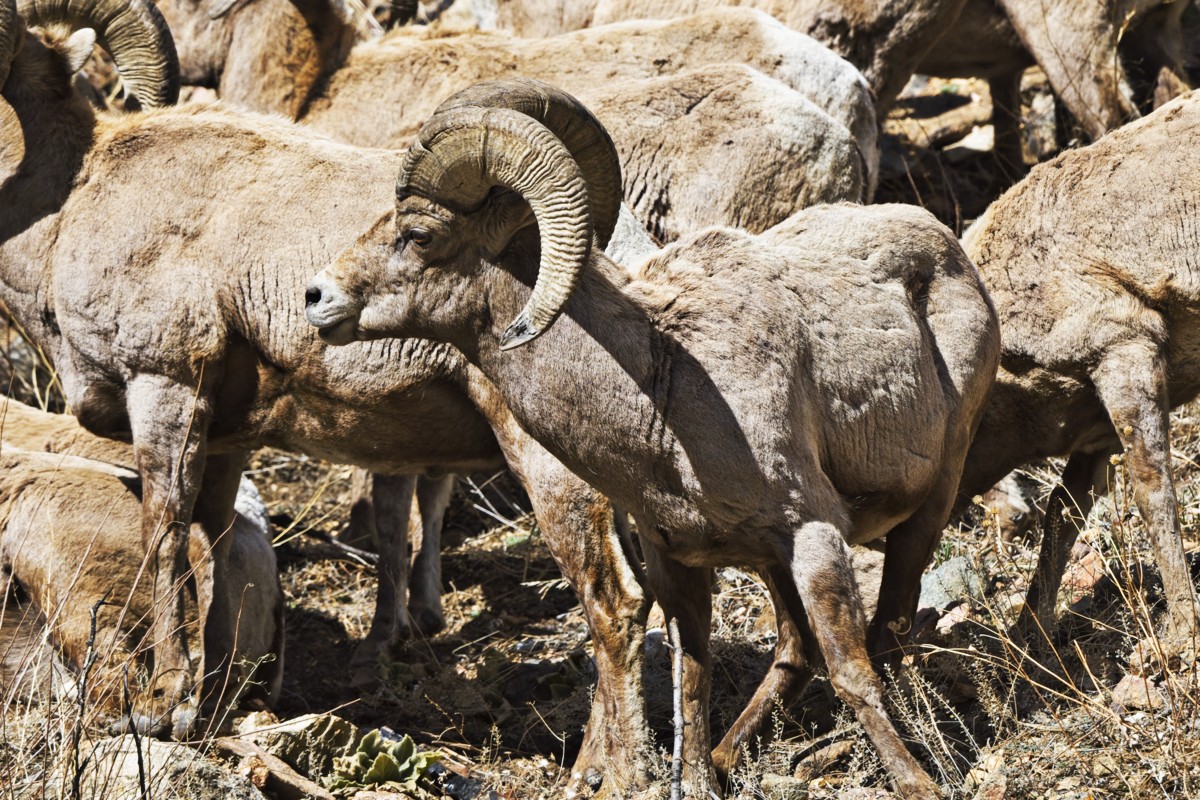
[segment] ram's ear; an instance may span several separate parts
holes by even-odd
[[[517,194],[501,187],[494,187],[482,207],[472,215],[478,220],[476,229],[481,233],[481,245],[489,258],[494,258],[504,251],[519,232],[535,224],[536,220],[528,203]]]
[[[72,75],[80,70],[91,55],[96,43],[96,32],[90,28],[82,28],[71,35],[66,41],[62,49],[62,55],[66,59],[68,71]]]

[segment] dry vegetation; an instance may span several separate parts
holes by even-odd
[[[349,515],[349,469],[277,452],[262,452],[251,468],[272,514],[287,603],[286,673],[279,719],[330,711],[367,730],[384,726],[444,755],[445,773],[432,797],[556,798],[581,737],[594,676],[584,618],[546,551],[522,491],[506,474],[462,479],[447,518],[445,568],[447,630],[432,639],[409,642],[381,663],[374,685],[353,686],[345,668],[355,643],[366,633],[375,592],[375,568],[330,545]],[[935,561],[969,567],[979,580],[962,585],[965,597],[917,619],[913,652],[898,680],[892,710],[930,770],[958,798],[1200,798],[1200,678],[1193,653],[1164,655],[1154,634],[1159,605],[1154,572],[1136,509],[1119,481],[1110,501],[1098,505],[1076,547],[1060,599],[1061,624],[1035,659],[1008,635],[1036,557],[1036,542],[1003,540],[995,513],[981,506],[975,524],[948,530]],[[48,686],[54,677],[30,611],[16,591],[6,596],[0,626],[0,799],[107,796],[104,784],[72,785],[107,735],[108,715],[97,703],[50,699]],[[977,81],[920,82],[892,116],[882,198],[921,201],[959,227],[986,204],[1000,180],[986,148],[944,148],[968,135],[986,140],[987,96]],[[885,777],[862,732],[819,679],[795,708],[777,712],[777,740],[734,775],[731,796],[785,798],[885,798]],[[775,633],[767,593],[757,580],[738,569],[719,570],[714,591],[714,731],[723,731],[736,716],[768,664]],[[1174,415],[1175,464],[1188,549],[1196,554],[1200,504],[1200,407],[1190,405]],[[53,375],[10,333],[0,361],[0,381],[26,402],[55,406]],[[657,628],[647,644],[650,718],[667,750],[671,728],[669,654]],[[1043,83],[1032,73],[1025,87],[1027,126],[1034,155],[1048,144],[1043,117],[1054,112]],[[165,779],[150,764],[142,787],[147,797],[195,797],[189,781],[214,781],[199,769]],[[1048,494],[1056,466],[1026,473],[1036,495]],[[228,771],[254,771],[235,757]],[[196,743],[197,765],[208,746]]]

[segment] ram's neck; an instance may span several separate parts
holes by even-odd
[[[490,317],[477,337],[455,343],[495,385],[521,426],[573,471],[635,512],[649,483],[671,491],[680,485],[671,434],[665,421],[674,351],[641,305],[626,292],[630,282],[627,271],[603,256],[593,256],[564,312],[546,333],[525,346],[502,352],[497,344],[506,326],[518,314],[528,298],[534,277],[497,268],[484,280]]]

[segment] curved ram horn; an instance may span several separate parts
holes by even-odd
[[[508,78],[476,84],[455,94],[439,106],[439,111],[471,105],[513,109],[536,119],[548,128],[567,148],[580,168],[587,184],[596,238],[601,249],[606,247],[616,226],[622,197],[620,165],[616,149],[608,133],[591,112],[573,96],[550,84],[529,78]]]
[[[95,29],[99,43],[110,53],[125,84],[127,98],[132,97],[140,107],[157,107],[174,104],[179,97],[179,65],[174,43],[165,21],[150,0],[19,0],[19,11],[29,26],[62,22],[76,29],[86,27]]]
[[[508,108],[491,108],[471,105],[438,112],[425,123],[403,161],[397,187],[397,201],[412,195],[420,195],[460,212],[474,211],[483,203],[492,187],[502,186],[518,193],[531,206],[540,231],[541,251],[538,279],[524,309],[505,331],[500,344],[502,350],[528,342],[545,331],[562,310],[589,255],[593,235],[587,187],[579,167],[563,143],[549,129],[531,117]]]
[[[15,0],[0,0],[0,89],[6,81],[15,54],[17,37],[23,32],[23,27],[19,22]]]

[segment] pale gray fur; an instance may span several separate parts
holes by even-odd
[[[623,23],[542,40],[483,33],[446,36],[426,29],[401,28],[351,47],[355,34],[324,0],[253,0],[214,22],[205,13],[205,0],[157,0],[176,30],[185,81],[216,87],[224,98],[253,110],[282,113],[355,145],[394,148],[404,147],[441,99],[475,82],[517,74],[546,80],[605,110],[600,119],[615,122],[637,116],[645,102],[622,88],[628,81],[662,77],[660,93],[688,92],[702,96],[706,89],[669,76],[698,67],[740,63],[773,77],[809,100],[848,131],[859,152],[863,186],[847,186],[845,154],[833,159],[828,172],[817,171],[799,140],[800,132],[779,145],[769,139],[750,146],[755,127],[777,115],[797,117],[811,112],[788,110],[795,103],[786,94],[755,85],[738,106],[729,99],[702,104],[687,123],[712,128],[711,138],[745,141],[736,157],[749,166],[750,178],[741,178],[742,169],[730,169],[726,187],[704,182],[691,189],[692,175],[705,171],[707,155],[697,156],[654,131],[631,138],[614,137],[622,155],[636,148],[658,153],[654,161],[664,181],[640,186],[638,172],[631,170],[625,196],[654,195],[670,181],[672,193],[693,197],[673,219],[675,231],[693,232],[715,221],[688,216],[712,191],[749,198],[761,176],[773,169],[795,173],[780,179],[780,202],[794,201],[782,215],[776,207],[721,222],[761,231],[814,198],[825,200],[871,198],[880,154],[875,109],[867,83],[854,67],[811,38],[787,28],[763,13],[746,9],[715,9],[686,20]],[[635,208],[646,227],[663,232],[642,209]],[[735,72],[723,82],[732,87],[744,79]],[[807,192],[790,189],[807,181],[816,187]],[[805,130],[810,136],[824,127],[810,121]],[[823,146],[832,152],[843,145],[831,141]],[[732,209],[732,201],[715,206]]]

